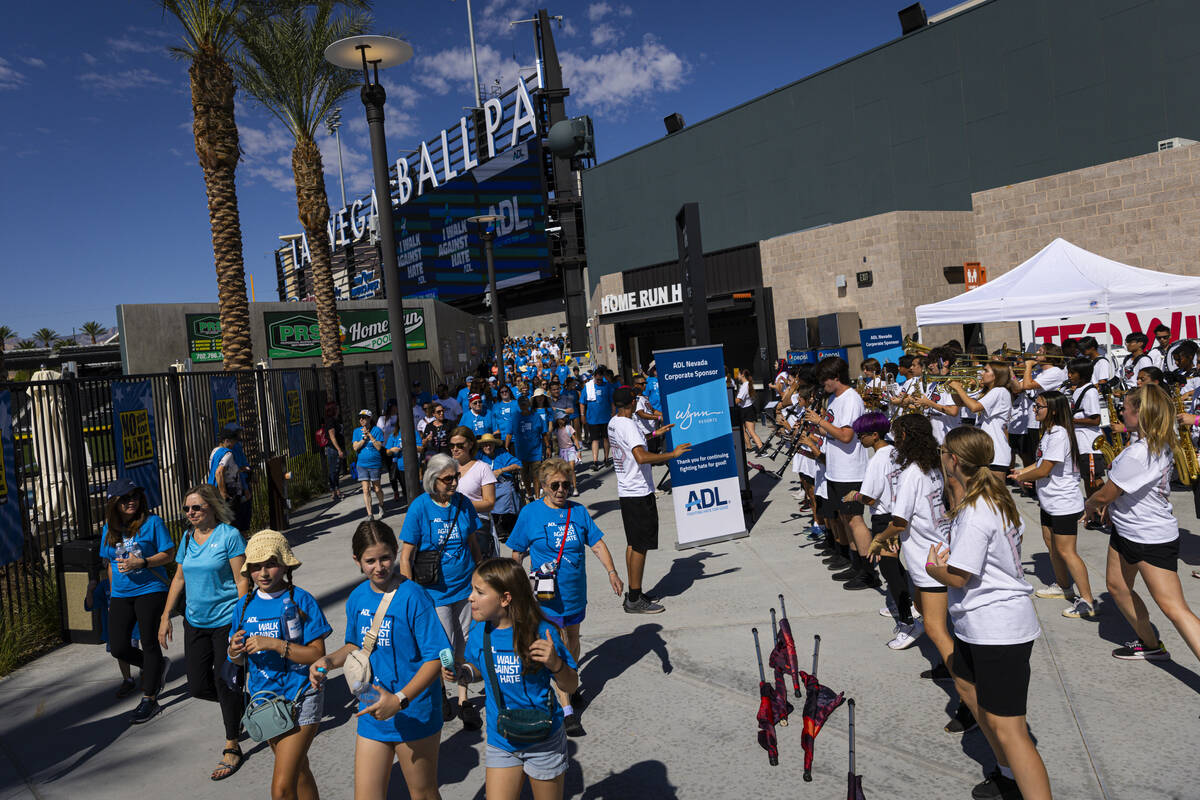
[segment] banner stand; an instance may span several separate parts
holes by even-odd
[[[676,551],[686,550],[722,542],[744,538],[748,538],[750,534],[748,530],[744,530],[740,532],[733,533],[706,539],[690,541],[685,543],[676,542],[675,547]]]

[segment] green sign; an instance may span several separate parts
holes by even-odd
[[[310,357],[319,357],[321,353],[319,327],[315,311],[306,310],[294,312],[268,312],[264,314],[269,344],[268,355],[275,359]],[[343,354],[391,352],[391,333],[386,309],[372,310],[344,310],[339,312],[339,336]],[[427,342],[423,309],[404,309],[407,350],[427,348]]]
[[[185,314],[188,338],[188,347],[191,360],[196,363],[207,362],[218,362],[223,360],[220,318],[217,314]]]

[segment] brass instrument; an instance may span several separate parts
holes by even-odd
[[[920,406],[911,401],[922,398],[926,396],[920,387],[914,391],[906,395],[908,399],[902,414],[924,414],[924,406]]]
[[[1174,450],[1174,456],[1176,472],[1181,483],[1190,486],[1200,475],[1200,464],[1191,437],[1191,427],[1179,421],[1178,426],[1177,444]],[[1174,395],[1176,415],[1182,414],[1184,410],[1182,395],[1182,387],[1178,387]]]
[[[1116,445],[1110,443],[1105,435],[1100,435],[1093,441],[1092,445],[1093,449],[1100,452],[1105,458],[1107,463],[1111,464],[1118,454],[1123,449],[1124,445],[1119,436],[1115,437],[1118,440]]]
[[[918,355],[922,356],[927,354],[933,349],[931,346],[923,344],[909,337],[904,337],[902,344],[903,348],[908,355]]]
[[[1005,342],[1000,351],[1000,357],[1005,359],[1016,360],[1022,362],[1029,360],[1036,360],[1040,358],[1049,363],[1062,364],[1069,362],[1072,359],[1063,355],[1058,355],[1027,353],[1008,347]]]

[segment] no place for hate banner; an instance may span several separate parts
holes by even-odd
[[[156,436],[152,387],[151,382],[147,381],[117,381],[112,384],[114,441],[116,454],[116,469],[118,477],[127,477],[145,491],[149,508],[157,508],[161,503],[161,491],[159,473],[159,464],[156,452]]]
[[[19,560],[22,554],[23,536],[19,496],[20,486],[16,478],[13,426],[11,411],[11,393],[4,389],[0,394],[0,566]]]
[[[722,347],[703,346],[654,352],[665,416],[674,426],[669,433],[671,448],[683,442],[692,444],[692,450],[669,462],[677,532],[677,549],[684,549],[709,543],[748,535],[742,510]]]

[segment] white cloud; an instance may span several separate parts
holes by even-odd
[[[473,79],[471,54],[468,46],[462,46],[420,57],[415,65],[417,82],[438,94],[444,95],[454,91],[461,92],[462,96],[473,101],[472,83]],[[499,78],[502,86],[508,87],[516,83],[518,72],[517,64],[489,45],[477,46],[480,82],[485,87],[491,85],[495,78]]]
[[[601,19],[610,13],[612,9],[611,5],[606,2],[598,2],[589,6],[588,11],[588,17],[590,21],[595,22]]]
[[[684,83],[690,70],[689,64],[677,54],[664,46],[652,34],[646,34],[640,45],[584,57],[565,51],[560,57],[564,75],[564,83],[571,88],[573,102],[586,113],[609,113],[619,117],[624,107],[662,93],[676,90]]]
[[[114,56],[118,58],[126,53],[165,53],[166,49],[161,42],[153,42],[141,41],[125,36],[117,38],[107,38],[107,43]]]
[[[88,65],[93,66],[98,63],[98,59],[93,55],[85,51],[81,53],[83,59]]]
[[[534,18],[536,13],[534,5],[522,0],[492,0],[474,19],[475,29],[477,40],[501,37],[507,38],[519,32],[528,26],[514,26],[510,24],[514,21]]]
[[[592,28],[591,35],[591,41],[593,46],[600,47],[613,41],[618,38],[618,31],[614,26],[604,23],[599,23]]]
[[[8,61],[0,56],[0,91],[17,89],[25,83],[25,76],[10,66]]]
[[[33,57],[21,57],[20,60],[27,65],[35,68],[44,69],[46,65],[45,61],[39,58]]]
[[[168,84],[168,81],[149,69],[137,68],[106,74],[91,72],[79,75],[79,80],[88,88],[98,93],[107,94],[117,94],[127,90],[155,85]]]

